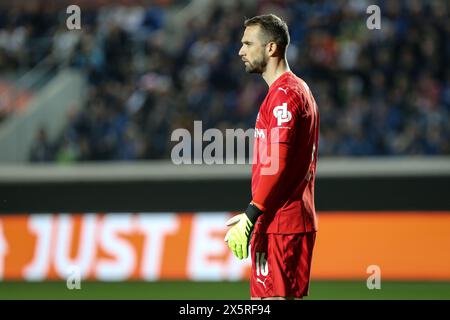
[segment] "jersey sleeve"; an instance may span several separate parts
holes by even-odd
[[[277,208],[281,203],[283,186],[288,178],[288,160],[289,152],[291,147],[288,144],[280,143],[277,154],[277,170],[276,170],[270,174],[263,174],[260,176],[260,180],[254,194],[252,201],[258,208],[264,212],[267,209]]]
[[[268,135],[270,136],[270,143],[280,143],[293,144],[295,137],[295,133],[299,124],[299,119],[301,110],[302,100],[296,93],[282,90],[276,90],[269,101],[269,106],[266,113]]]

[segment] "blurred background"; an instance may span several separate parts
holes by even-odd
[[[223,245],[224,223],[230,215],[244,208],[250,199],[250,165],[175,165],[171,163],[172,131],[183,128],[194,134],[194,121],[202,121],[202,129],[253,129],[258,109],[268,89],[261,77],[246,74],[238,54],[245,18],[272,12],[282,17],[289,26],[291,41],[287,55],[291,70],[307,82],[316,98],[321,116],[316,204],[319,214],[319,232],[310,293],[312,299],[450,298],[450,63],[450,5],[448,1],[415,0],[407,1],[324,0],[316,1],[199,0],[0,1],[0,280],[0,298],[125,298],[162,299],[202,298],[248,299],[249,262],[236,262]],[[368,30],[366,8],[375,3],[381,10],[381,30]],[[379,266],[382,288],[369,290],[365,282],[372,272],[369,266]],[[69,5],[80,7],[80,29],[69,30],[67,22],[73,18]],[[68,289],[65,285],[80,275],[82,290]]]

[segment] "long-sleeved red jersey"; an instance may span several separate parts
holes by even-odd
[[[256,120],[252,174],[252,201],[265,212],[256,221],[255,232],[279,233],[281,234],[317,231],[317,217],[315,212],[314,191],[319,133],[319,114],[315,100],[308,86],[304,81],[289,71],[284,73],[272,83],[266,97],[261,106]]]

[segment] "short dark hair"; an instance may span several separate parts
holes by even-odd
[[[273,14],[269,14],[265,15],[261,15],[250,18],[245,20],[244,25],[246,27],[256,25],[260,26],[264,34],[268,39],[269,42],[272,41],[276,43],[284,54],[286,49],[290,42],[290,38],[287,25],[281,18]]]

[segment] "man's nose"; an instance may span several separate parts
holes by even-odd
[[[244,54],[243,47],[241,47],[238,54],[240,54],[238,55],[242,57]]]

